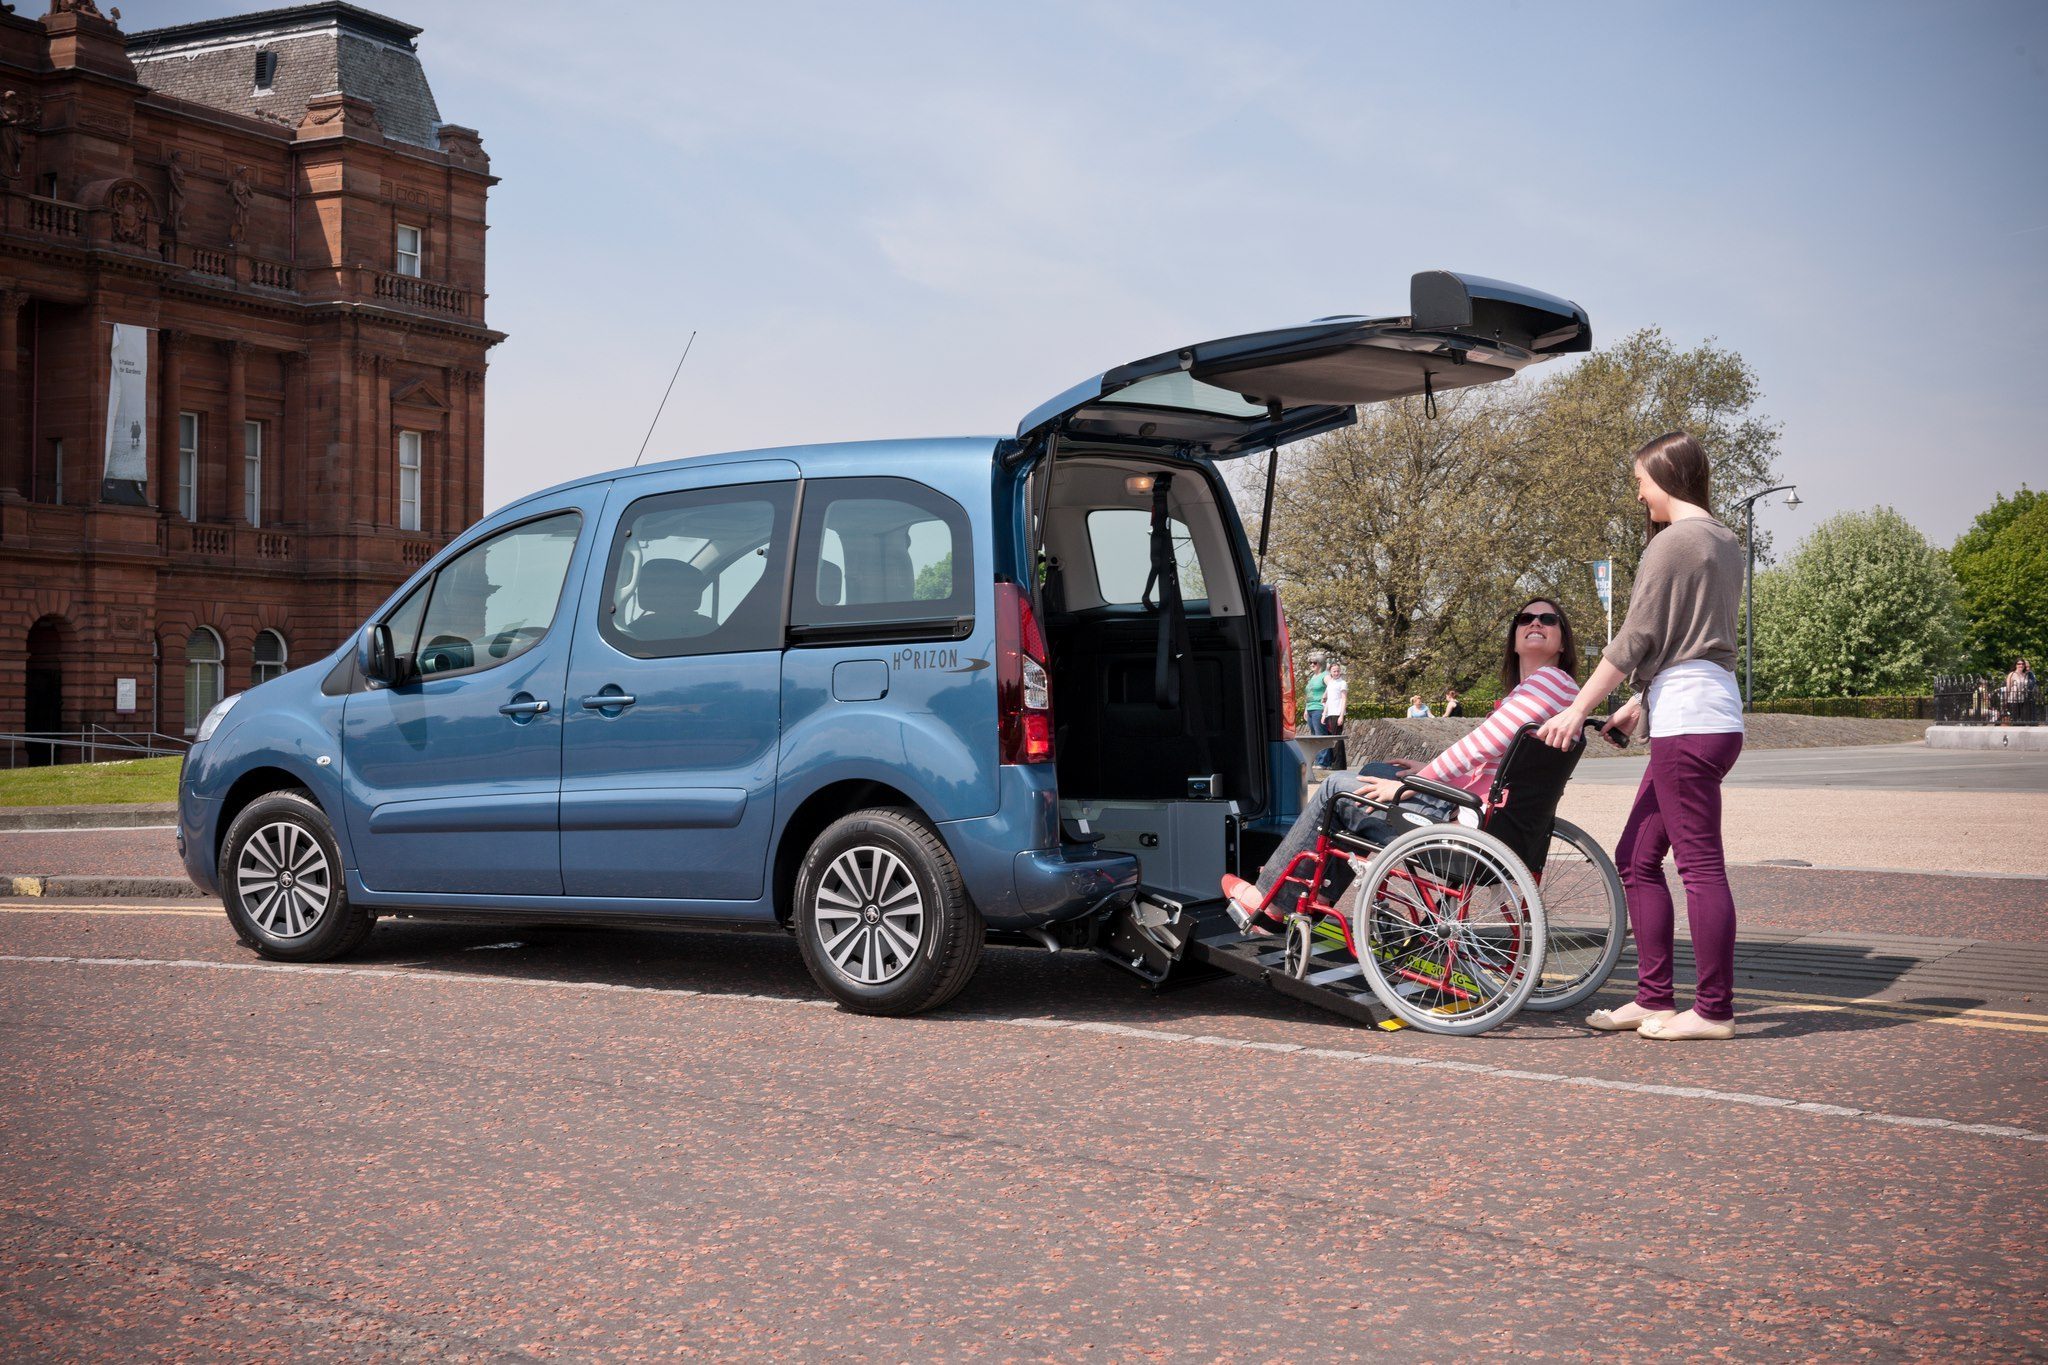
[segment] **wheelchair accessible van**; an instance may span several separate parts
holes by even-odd
[[[1228,973],[1243,976],[1362,1023],[1455,1035],[1482,1034],[1523,1010],[1558,1011],[1576,1006],[1602,988],[1622,953],[1628,927],[1621,883],[1611,858],[1585,831],[1555,816],[1563,791],[1585,750],[1586,733],[1563,752],[1541,742],[1532,724],[1517,731],[1485,796],[1407,775],[1390,803],[1346,792],[1327,800],[1314,844],[1290,860],[1252,922],[1269,933],[1240,931],[1222,900],[1185,900],[1145,886],[1104,924],[1095,944],[1098,954],[1158,988]],[[1361,807],[1398,831],[1382,843],[1352,832],[1343,817],[1347,807]],[[1402,801],[1413,793],[1451,806],[1453,818],[1438,821]],[[1351,895],[1336,894],[1331,883],[1340,863],[1353,873]]]

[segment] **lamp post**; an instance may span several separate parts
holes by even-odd
[[[1753,633],[1754,505],[1759,500],[1781,491],[1789,493],[1784,504],[1789,508],[1797,508],[1801,502],[1796,493],[1796,485],[1780,485],[1763,490],[1744,499],[1741,504],[1744,513],[1746,562],[1744,586],[1744,658],[1743,701],[1745,712],[1753,705]]]

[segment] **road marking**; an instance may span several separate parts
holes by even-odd
[[[1879,997],[1843,997],[1742,987],[1741,995],[1781,1002],[1783,1008],[1809,1012],[1842,1013],[1874,1018],[2027,1033],[2048,1033],[2048,1015],[1971,1006],[1952,1006],[1889,1000]],[[164,916],[218,919],[225,914],[221,909],[198,910],[163,906],[88,904],[57,906],[34,902],[0,903],[0,913],[49,915]],[[463,951],[479,951],[524,946],[517,942],[489,944]],[[1608,989],[1624,989],[1619,984]]]
[[[156,915],[213,918],[221,918],[225,913],[223,909],[199,910],[156,906],[104,905],[100,904],[44,905],[13,903],[0,904],[0,913],[56,915],[71,914],[113,916],[143,916]]]
[[[1048,1016],[983,1015],[964,1015],[967,1020],[1042,1030],[1107,1035],[1170,1047],[1203,1046],[1377,1066],[1393,1066],[1485,1076],[1514,1081],[1772,1109],[1818,1116],[2048,1144],[2048,1133],[2013,1126],[1962,1122],[1927,1116],[1899,1115],[1847,1106],[1702,1087],[1670,1086],[1564,1073],[1528,1071],[1473,1062],[1390,1055],[1207,1034],[1196,1035],[1096,1021],[1077,1021]],[[3,963],[199,970],[327,977],[397,978],[469,985],[508,985],[597,993],[641,994],[814,1008],[837,1008],[830,999],[619,984],[613,983],[449,972],[183,959],[0,954]]]
[[[15,829],[0,829],[0,837],[33,834],[75,834],[105,832],[126,832],[173,831],[179,827],[175,824],[153,825],[63,828]]]
[[[1896,1001],[1878,997],[1838,997],[1819,994],[1776,991],[1742,987],[1739,994],[1786,1001],[1807,1002],[1839,1009],[1880,1010],[1938,1017],[1933,1021],[1961,1023],[1995,1019],[2029,1021],[2048,1030],[2048,1016],[2036,1013],[2000,1010],[1977,1006],[1949,1006],[1907,1001]]]

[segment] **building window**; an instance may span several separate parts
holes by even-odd
[[[257,634],[254,645],[252,677],[254,684],[260,684],[283,675],[287,668],[287,647],[281,635],[277,631],[265,629]]]
[[[208,711],[220,700],[222,692],[222,661],[224,654],[219,635],[202,625],[188,637],[185,654],[185,734],[194,734]]]
[[[398,460],[399,530],[416,531],[421,529],[420,501],[421,497],[422,434],[417,432],[401,431],[398,435]]]
[[[197,521],[197,489],[200,442],[200,419],[197,413],[181,412],[179,416],[178,479],[176,507],[179,515],[189,521]]]
[[[420,228],[400,223],[396,229],[396,272],[401,275],[419,277],[422,273],[423,232]]]
[[[261,526],[263,425],[256,421],[247,421],[244,425],[244,518],[250,526]]]
[[[60,438],[56,438],[52,440],[53,468],[53,502],[61,505],[64,501],[64,441]]]
[[[255,93],[268,93],[273,89],[278,59],[277,52],[265,50],[256,52],[253,89]]]

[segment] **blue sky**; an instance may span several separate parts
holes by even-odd
[[[1410,272],[1445,267],[1516,280],[1581,302],[1602,341],[1654,324],[1686,346],[1712,336],[1760,371],[1766,413],[1784,423],[1782,478],[1799,482],[1806,508],[1763,512],[1785,545],[1830,512],[1889,502],[1944,544],[1998,491],[2048,479],[2048,5],[1491,4],[915,3],[709,5],[382,0],[369,6],[424,27],[419,47],[445,120],[479,128],[500,177],[491,208],[489,320],[511,337],[492,354],[487,423],[489,505],[562,478],[630,463],[686,338],[699,334],[647,458],[817,440],[1008,431],[1038,401],[1105,367],[1189,341],[1338,312],[1404,312]],[[254,6],[132,0],[124,23],[136,30]]]

